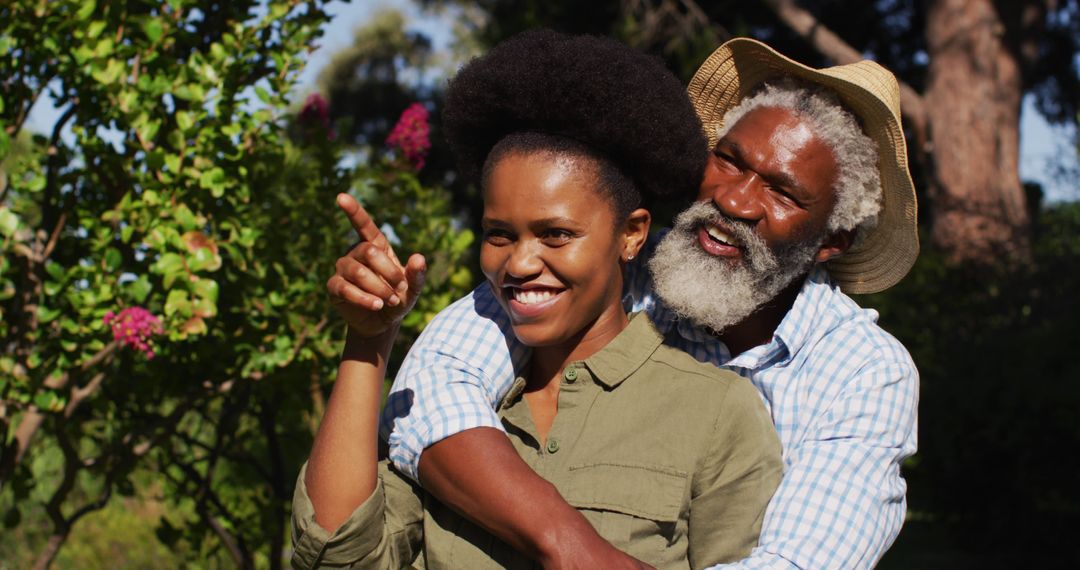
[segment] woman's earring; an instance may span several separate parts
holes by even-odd
[[[628,254],[626,258],[627,263],[628,262],[632,261],[635,257],[635,255],[633,254]]]

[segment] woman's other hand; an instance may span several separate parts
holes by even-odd
[[[336,200],[360,238],[360,242],[336,262],[335,272],[326,284],[331,303],[348,324],[352,333],[361,338],[369,338],[385,333],[397,325],[415,304],[423,285],[426,262],[422,255],[414,253],[402,267],[389,242],[371,217],[355,199],[345,194],[339,194]]]

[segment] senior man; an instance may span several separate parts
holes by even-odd
[[[767,510],[758,546],[747,559],[716,568],[865,568],[873,566],[897,536],[905,514],[905,487],[899,465],[916,450],[917,371],[904,347],[876,324],[876,312],[861,308],[844,293],[871,293],[891,287],[908,272],[918,252],[915,193],[907,167],[896,80],[887,70],[869,61],[817,70],[792,61],[759,42],[741,37],[725,43],[699,68],[688,89],[714,149],[696,203],[676,218],[675,225],[629,269],[627,308],[649,312],[672,346],[750,378],[769,410],[783,445],[785,476]],[[392,461],[440,499],[548,567],[633,567],[633,562],[600,539],[579,513],[519,458],[502,431],[493,407],[513,381],[515,366],[527,361],[527,350],[514,341],[507,318],[485,284],[438,315],[412,348],[395,381],[383,416]],[[347,272],[340,272],[327,284],[333,296],[355,296]],[[390,249],[366,248],[364,264],[386,267],[385,260],[371,259]],[[391,288],[405,281],[404,272],[382,271]]]

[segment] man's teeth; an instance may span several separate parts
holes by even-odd
[[[708,226],[706,230],[709,236],[715,240],[730,246],[736,246],[735,240],[733,239],[727,234],[712,226]]]
[[[551,290],[531,290],[513,289],[513,298],[518,302],[527,305],[540,303],[548,300],[554,297],[557,293]]]

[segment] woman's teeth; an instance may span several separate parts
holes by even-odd
[[[514,300],[525,305],[537,304],[548,300],[554,297],[557,293],[551,290],[532,290],[512,289],[512,295]]]

